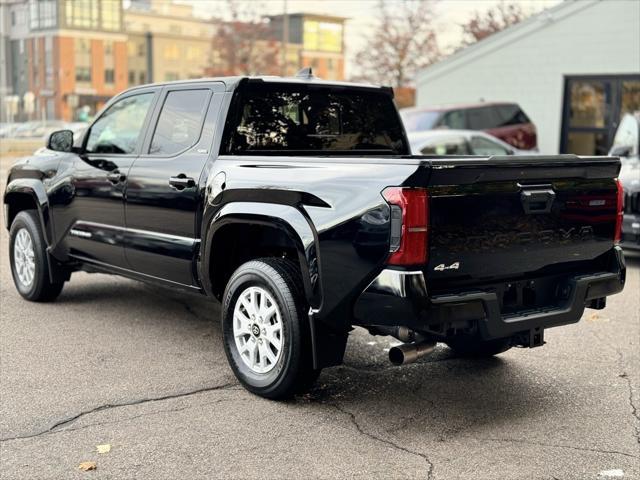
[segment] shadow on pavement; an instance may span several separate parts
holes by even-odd
[[[448,348],[439,346],[433,354],[412,365],[395,367],[388,363],[382,345],[387,339],[369,336],[361,329],[356,329],[350,339],[344,365],[325,370],[311,392],[300,396],[288,403],[295,408],[316,406],[322,409],[334,408],[336,413],[353,416],[352,412],[365,412],[370,422],[372,418],[386,431],[395,432],[417,430],[430,430],[437,440],[479,429],[483,426],[514,422],[532,422],[559,403],[563,385],[553,384],[553,380],[536,380],[517,359],[518,351],[509,352],[506,356],[486,359],[467,359],[455,357]],[[202,297],[131,281],[121,281],[92,283],[92,276],[85,282],[72,284],[61,296],[58,303],[62,307],[90,303],[105,313],[105,321],[114,324],[132,323],[137,328],[154,330],[153,334],[163,336],[166,324],[193,325],[181,334],[193,337],[194,348],[204,348],[198,340],[205,331],[211,337],[204,347],[211,350],[212,358],[217,347],[222,351],[218,304]],[[118,304],[119,315],[107,315]],[[136,312],[130,316],[122,314],[123,309]],[[377,341],[376,347],[369,346],[372,339]],[[215,368],[224,367],[216,363]]]

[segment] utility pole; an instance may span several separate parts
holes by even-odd
[[[281,49],[282,59],[282,76],[287,76],[287,47],[289,39],[289,22],[287,6],[287,0],[283,0],[283,14],[282,37],[282,45]]]

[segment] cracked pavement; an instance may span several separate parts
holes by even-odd
[[[625,479],[640,478],[640,258],[628,259],[627,287],[623,293],[610,298],[605,311],[587,310],[581,323],[546,331],[547,346],[531,350],[514,349],[492,360],[455,359],[447,348],[439,345],[434,354],[411,366],[394,367],[387,363],[385,350],[394,341],[386,337],[372,337],[359,328],[351,334],[344,366],[324,370],[312,392],[287,402],[273,402],[251,395],[239,386],[226,363],[218,326],[219,306],[202,298],[107,275],[75,273],[56,304],[36,304],[23,301],[13,288],[8,262],[6,230],[0,232],[0,479],[144,478],[270,478],[575,479],[605,478],[601,472],[623,470]],[[98,470],[83,473],[77,468],[82,461],[96,461]],[[111,443],[111,452],[98,455],[96,445]]]

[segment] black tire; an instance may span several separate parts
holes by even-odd
[[[49,302],[55,300],[63,290],[64,282],[51,283],[49,275],[49,267],[46,256],[46,245],[37,212],[33,210],[25,210],[18,213],[11,224],[9,247],[11,270],[15,286],[22,297],[30,301],[43,302]],[[18,233],[24,229],[28,233],[32,243],[35,268],[32,281],[28,284],[24,284],[20,279],[17,270],[14,247]]]
[[[507,351],[512,347],[510,338],[488,340],[484,341],[476,337],[466,336],[461,336],[448,340],[446,343],[458,356],[482,358],[483,357],[489,357],[497,355]]]
[[[307,314],[308,306],[302,288],[302,282],[297,266],[289,260],[278,258],[262,258],[245,263],[234,272],[226,287],[223,299],[222,316],[223,343],[229,364],[235,375],[245,388],[253,393],[266,398],[275,399],[288,398],[297,393],[302,393],[311,387],[320,373],[320,369],[313,369],[310,329]],[[257,374],[243,359],[234,336],[234,312],[241,295],[253,286],[265,290],[275,301],[281,317],[281,353],[269,371]],[[247,344],[252,340],[263,341],[252,333],[245,336]]]

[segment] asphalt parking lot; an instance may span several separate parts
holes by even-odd
[[[480,361],[455,358],[444,346],[419,363],[399,368],[388,364],[385,351],[392,341],[356,330],[349,340],[345,366],[325,370],[311,393],[287,402],[268,401],[249,394],[238,385],[226,363],[220,337],[218,305],[198,298],[108,275],[75,273],[55,304],[39,304],[24,302],[14,289],[10,273],[6,230],[2,228],[0,244],[0,476],[7,479],[134,478],[267,478],[569,479],[640,478],[640,259],[628,259],[627,288],[602,311],[587,310],[580,323],[546,332],[547,346],[531,350],[514,349],[494,359]],[[77,468],[84,461],[96,462],[97,470],[85,472]],[[4,189],[8,159],[2,159],[2,185]],[[97,453],[97,445],[111,445],[108,453]]]

